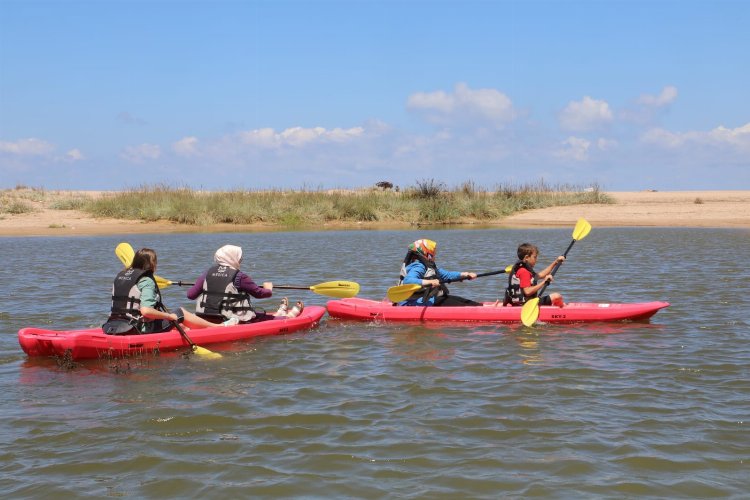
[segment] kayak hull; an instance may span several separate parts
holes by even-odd
[[[444,322],[455,321],[506,323],[521,323],[521,307],[493,307],[488,304],[484,307],[435,307],[413,306],[393,306],[390,301],[378,301],[359,298],[347,298],[328,302],[327,307],[330,317],[355,320],[371,320],[400,322],[415,321],[440,321]],[[661,309],[669,306],[669,302],[647,302],[643,303],[571,303],[562,308],[554,306],[541,306],[538,321],[546,323],[572,323],[634,321],[646,321]]]
[[[72,360],[93,359],[106,357],[119,358],[154,352],[169,351],[189,348],[189,344],[176,329],[161,333],[132,335],[107,335],[99,328],[81,330],[59,331],[36,328],[23,328],[18,333],[19,345],[29,357],[50,356],[70,356]],[[193,343],[202,347],[212,344],[230,342],[262,336],[286,334],[316,326],[325,313],[325,308],[320,306],[307,306],[299,316],[293,318],[270,320],[227,327],[220,326],[202,329],[185,329]]]

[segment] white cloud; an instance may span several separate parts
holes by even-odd
[[[557,158],[579,161],[586,161],[588,158],[588,152],[591,145],[591,142],[583,138],[571,136],[560,143],[560,148],[553,153]]]
[[[161,150],[160,146],[146,143],[135,146],[129,146],[124,149],[121,155],[122,158],[133,163],[142,163],[148,160],[158,159],[161,155]]]
[[[638,103],[650,107],[662,107],[672,103],[677,98],[678,94],[677,88],[673,86],[665,86],[662,90],[660,94],[656,96],[647,94],[642,95],[638,100]]]
[[[742,126],[734,129],[730,129],[720,126],[707,133],[708,134],[710,141],[715,144],[728,144],[738,148],[739,149],[750,152],[750,122]]]
[[[26,138],[14,142],[0,141],[0,153],[4,153],[17,156],[48,156],[55,150],[55,146],[43,140],[35,138]]]
[[[641,139],[644,143],[651,144],[667,148],[675,148],[681,145],[685,138],[680,134],[671,132],[661,128],[655,128],[649,130],[642,135]]]
[[[455,86],[453,94],[440,91],[426,93],[420,92],[410,95],[407,101],[407,108],[426,113],[427,118],[431,121],[442,124],[466,123],[474,120],[487,121],[498,125],[506,123],[515,119],[517,115],[510,98],[496,89],[471,89],[464,83],[460,83]]]
[[[565,130],[574,131],[587,131],[596,129],[608,124],[613,121],[613,114],[607,102],[603,100],[597,100],[586,95],[581,101],[571,101],[560,114],[559,118],[561,127]]]
[[[291,127],[277,133],[274,129],[270,128],[255,129],[238,133],[237,136],[242,144],[272,149],[287,146],[297,148],[316,143],[342,143],[362,137],[366,130],[362,127],[354,127],[347,129],[338,128],[328,129],[321,127],[308,128],[298,127]]]
[[[198,139],[192,136],[190,137],[186,137],[172,144],[172,148],[174,152],[180,156],[186,157],[190,157],[195,156],[199,153],[198,148]]]
[[[82,160],[86,159],[79,149],[75,148],[73,149],[68,151],[64,157],[64,161],[73,162]]]
[[[616,148],[619,146],[619,142],[617,140],[604,138],[599,138],[597,141],[597,148],[602,151],[608,151]]]
[[[673,132],[660,128],[655,128],[645,132],[641,138],[644,143],[655,145],[669,149],[675,149],[692,145],[704,145],[722,148],[726,146],[750,153],[750,122],[745,125],[732,129],[721,126],[707,132],[699,131],[677,132]]]
[[[42,164],[57,163],[61,162],[70,163],[86,159],[78,148],[71,149],[62,155],[56,152],[56,146],[46,141],[35,138],[19,139],[13,142],[5,141],[0,141],[0,154],[12,162],[18,165],[27,165],[33,163]]]
[[[437,91],[433,92],[427,93],[418,92],[408,97],[407,104],[407,108],[438,111],[447,114],[453,111],[455,104],[455,99],[443,91]]]
[[[651,127],[655,126],[655,121],[669,111],[670,105],[677,99],[678,93],[677,88],[673,86],[665,86],[658,95],[643,94],[635,100],[633,104],[623,109],[618,112],[618,119],[624,122],[628,122],[640,127]]]

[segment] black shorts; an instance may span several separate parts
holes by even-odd
[[[544,295],[540,298],[539,303],[539,305],[546,306],[550,306],[552,305],[552,301],[550,296],[548,295]]]
[[[158,333],[165,332],[169,330],[173,327],[172,321],[161,319],[163,320],[156,320],[144,323],[141,333],[145,334],[150,333]]]
[[[475,301],[458,296],[450,295],[444,295],[435,299],[433,306],[440,306],[447,307],[445,306],[455,307],[478,306],[482,306],[483,304]]]

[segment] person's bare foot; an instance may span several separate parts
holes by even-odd
[[[290,317],[295,317],[302,313],[304,309],[304,304],[302,301],[298,301],[292,309],[288,312],[287,316]]]
[[[279,307],[274,315],[275,316],[285,316],[287,315],[288,307],[288,299],[287,297],[283,297],[279,306]]]

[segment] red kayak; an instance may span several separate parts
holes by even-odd
[[[460,321],[517,323],[521,322],[521,307],[493,307],[489,302],[483,307],[451,307],[395,306],[389,301],[378,301],[359,298],[347,298],[327,302],[328,315],[336,318],[360,320],[379,320],[399,322],[414,321]],[[546,323],[611,322],[616,321],[642,321],[647,320],[661,309],[669,306],[668,302],[654,302],[640,303],[570,303],[562,308],[551,306],[541,306],[538,321]]]
[[[167,332],[135,335],[107,335],[99,328],[83,330],[58,331],[35,328],[23,328],[18,333],[19,342],[23,350],[30,356],[64,356],[69,349],[73,360],[90,359],[105,357],[122,357],[158,351],[169,351],[190,347],[177,330],[173,329]],[[247,339],[260,336],[287,334],[300,330],[314,327],[325,313],[325,308],[318,306],[307,306],[299,316],[281,320],[270,320],[254,323],[239,324],[231,327],[220,326],[202,329],[185,329],[193,342],[199,346]]]

